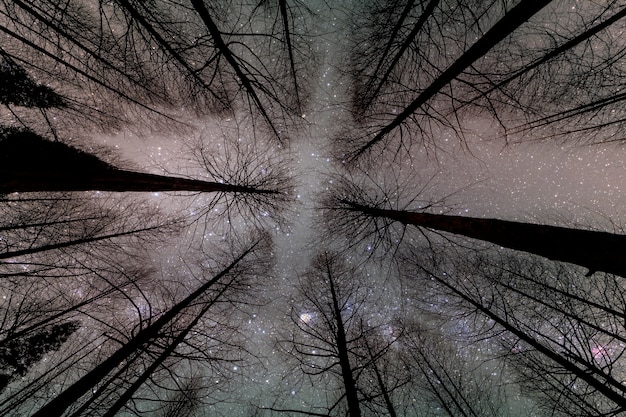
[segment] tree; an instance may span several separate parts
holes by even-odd
[[[242,382],[266,395],[266,384],[282,378],[309,392],[280,391],[273,404],[250,404],[249,414],[360,415],[503,415],[518,394],[546,415],[615,415],[624,412],[624,288],[623,234],[578,229],[567,222],[556,226],[452,215],[443,196],[428,196],[430,183],[399,181],[408,169],[416,177],[458,138],[469,159],[471,125],[487,123],[502,145],[551,138],[582,142],[622,141],[626,47],[619,41],[626,11],[622,2],[569,2],[518,0],[376,0],[360,4],[323,2],[310,7],[297,0],[222,1],[202,0],[121,0],[89,2],[82,0],[0,0],[0,307],[0,364],[19,377],[0,380],[0,414],[29,415],[182,415],[196,412],[230,416],[240,410],[213,410],[215,404],[232,399],[225,407],[243,407]],[[98,145],[102,136],[123,132],[147,139],[131,144],[145,154],[154,134],[164,135],[177,160],[162,161],[164,174],[150,174],[146,166],[133,166]],[[293,205],[296,217],[326,215],[309,230],[309,217],[290,228],[281,214],[296,188],[321,187],[320,204]],[[279,354],[260,340],[278,332],[288,365],[269,369],[273,359],[259,357],[257,369],[236,369],[256,352]],[[270,227],[285,244],[273,246],[264,239],[241,239],[242,233]],[[321,178],[318,155],[338,161],[337,176]],[[285,300],[280,313],[257,306],[265,296]],[[321,237],[301,251],[292,230]],[[290,262],[308,265],[309,253],[320,253],[305,273],[293,277]],[[274,251],[288,255],[270,272],[268,264]],[[266,294],[262,287],[275,273],[281,278]],[[214,251],[213,242],[235,250]],[[440,170],[431,181],[447,181]],[[294,297],[284,292],[296,283]]]
[[[547,1],[522,1],[509,10],[481,37],[470,47],[466,50],[452,63],[424,88],[419,93],[404,109],[387,124],[377,129],[374,134],[364,139],[364,143],[357,144],[353,153],[342,155],[344,161],[354,162],[376,145],[401,126],[447,85],[457,78],[461,73],[477,61],[529,19],[551,2]],[[427,18],[433,6],[424,11]],[[418,21],[418,31],[421,26]]]
[[[162,2],[158,5],[124,1],[100,2],[97,8],[90,9],[79,2],[70,5],[48,4],[30,0],[21,0],[16,2],[4,2],[4,24],[0,30],[11,39],[11,55],[28,65],[29,70],[53,75],[61,82],[62,88],[72,92],[72,106],[79,113],[89,109],[109,115],[118,120],[128,120],[124,111],[111,111],[117,109],[148,111],[141,116],[153,123],[159,119],[180,128],[186,124],[171,111],[180,106],[186,106],[198,114],[219,114],[225,112],[232,116],[237,107],[242,106],[258,115],[276,141],[285,142],[286,134],[282,118],[298,115],[306,94],[298,78],[304,67],[303,60],[312,57],[301,39],[294,16],[307,13],[307,9],[298,3],[278,2],[279,14],[275,16],[275,24],[267,24],[268,15],[250,10],[249,20],[235,26],[230,23],[228,11],[218,2]],[[261,51],[271,45],[275,48],[277,43],[284,45],[286,53],[278,58],[273,54],[271,58]],[[44,58],[44,65],[34,65],[27,55],[35,53]],[[80,84],[92,87],[96,97],[84,96]],[[274,4],[260,4],[258,8],[271,10]],[[290,88],[297,89],[296,100],[291,100]],[[257,33],[263,25],[268,33]],[[120,99],[124,105],[110,106]]]
[[[285,190],[256,188],[252,185],[228,184],[136,172],[116,168],[91,155],[58,142],[49,142],[31,132],[7,129],[7,134],[0,138],[0,151],[2,151],[2,171],[3,183],[0,189],[1,193],[22,192],[109,191],[123,192],[136,191],[148,192],[163,191],[222,192],[280,195],[284,194]],[[283,182],[285,178],[275,179],[277,184]],[[268,184],[274,180],[266,180]]]
[[[614,85],[624,79],[623,69],[611,58],[624,53],[620,46],[608,47],[625,13],[623,7],[615,3],[576,8],[568,11],[558,11],[558,4],[549,2],[526,4],[522,2],[424,2],[419,4],[408,2],[383,2],[363,11],[351,56],[347,64],[355,81],[352,106],[357,121],[365,130],[348,129],[337,137],[338,159],[353,167],[363,157],[407,152],[413,144],[438,148],[437,137],[443,128],[455,129],[460,141],[464,140],[464,115],[485,115],[501,126],[505,139],[517,138],[540,126],[546,128],[544,137],[586,141],[610,141],[625,118],[614,105],[622,100]],[[542,24],[555,19],[557,13],[566,13],[575,18],[566,25],[547,30]],[[529,42],[526,33],[537,34],[536,41]]]
[[[505,378],[493,370],[498,366],[489,363],[490,359],[484,359],[477,355],[480,349],[476,347],[472,341],[460,342],[457,335],[444,334],[445,323],[436,327],[433,323],[441,323],[442,317],[433,317],[429,319],[425,313],[421,320],[425,323],[411,323],[402,325],[405,331],[398,344],[402,346],[402,362],[410,371],[414,379],[413,384],[421,394],[418,398],[413,392],[413,400],[418,404],[411,404],[408,409],[418,414],[423,409],[432,409],[436,407],[449,416],[501,416],[508,415],[505,408],[506,388],[500,386]]]
[[[626,265],[619,256],[626,248],[626,235],[605,232],[493,219],[476,218],[388,208],[393,203],[388,200],[378,200],[376,195],[370,194],[353,183],[339,180],[333,197],[327,197],[326,208],[335,219],[337,230],[346,227],[341,231],[359,239],[364,235],[382,234],[384,229],[389,227],[389,222],[399,222],[404,228],[408,225],[431,230],[459,235],[488,242],[508,248],[542,256],[552,260],[572,263],[588,268],[587,276],[591,276],[598,270],[626,277]],[[353,228],[354,224],[360,224],[360,229]]]
[[[152,323],[141,330],[105,360],[89,372],[63,390],[62,392],[37,411],[33,416],[44,416],[61,415],[72,405],[124,362],[129,360],[132,356],[145,349],[157,339],[161,332],[189,308],[194,305],[210,290],[217,286],[221,287],[210,301],[181,333],[176,338],[153,363],[158,366],[172,353],[188,333],[208,310],[211,304],[216,302],[224,291],[234,282],[238,275],[246,272],[239,269],[239,263],[265,243],[262,238],[253,241],[251,245],[235,257],[233,261],[221,271],[167,311]],[[137,387],[133,385],[128,391],[128,395],[123,394],[118,402],[112,406],[111,412],[119,410],[133,394]],[[140,385],[145,381],[154,370],[151,365],[135,382]],[[221,282],[224,278],[228,281],[225,285]]]
[[[58,350],[62,345],[79,327],[79,323],[73,322],[67,322],[62,324],[49,326],[38,331],[35,335],[28,337],[14,338],[9,342],[3,339],[0,351],[0,366],[3,369],[0,375],[0,390],[4,389],[8,384],[10,380],[19,376],[24,376],[29,368],[34,364],[41,359],[44,354],[53,351]]]
[[[385,356],[389,354],[396,338],[386,339],[378,335],[385,324],[368,325],[364,322],[376,320],[366,311],[376,308],[367,301],[370,290],[353,268],[347,265],[338,255],[326,252],[318,255],[297,289],[296,302],[301,305],[291,311],[294,332],[278,342],[281,349],[297,363],[300,372],[315,386],[322,381],[327,384],[337,385],[336,391],[340,395],[327,398],[326,410],[311,408],[307,410],[271,406],[270,411],[287,412],[309,415],[325,415],[343,409],[348,416],[361,416],[367,409],[395,414],[392,398],[395,391],[407,383],[403,378],[411,379],[406,375],[391,375],[390,369],[382,369]]]
[[[422,284],[420,292],[431,297],[439,296],[446,298],[446,305],[439,307],[458,314],[475,338],[486,340],[499,340],[502,347],[501,356],[510,361],[526,387],[531,387],[544,402],[543,407],[555,411],[570,410],[563,415],[582,413],[596,415],[621,413],[626,403],[626,393],[620,381],[622,370],[599,346],[622,338],[622,316],[604,302],[614,303],[623,295],[617,294],[616,299],[598,302],[601,298],[598,293],[605,290],[604,285],[589,280],[572,271],[554,274],[546,262],[531,258],[534,268],[516,262],[508,263],[506,258],[493,252],[477,253],[468,248],[462,263],[455,259],[438,265],[437,270],[415,249],[407,253],[405,276]],[[580,284],[582,290],[558,292],[558,288],[574,288]],[[605,282],[615,281],[615,277],[607,273]],[[621,356],[621,347],[613,353],[617,358]],[[559,406],[565,399],[566,406]]]

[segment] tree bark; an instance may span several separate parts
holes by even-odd
[[[518,222],[495,219],[488,219],[459,216],[379,209],[343,200],[342,203],[346,205],[348,210],[361,212],[369,216],[382,217],[394,220],[406,225],[412,225],[447,232],[493,243],[508,248],[522,251],[545,257],[552,260],[572,263],[588,268],[588,277],[596,271],[602,271],[626,277],[626,236],[604,232]]]
[[[251,187],[199,180],[137,172],[118,169],[112,169],[95,172],[80,173],[12,171],[3,171],[0,167],[0,193],[25,192],[55,192],[78,191],[144,192],[188,191],[193,192],[234,192],[258,194],[280,194],[273,190],[261,190]]]

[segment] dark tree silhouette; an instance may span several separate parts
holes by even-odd
[[[4,389],[12,379],[20,376],[24,376],[30,367],[40,360],[45,354],[59,349],[63,344],[81,325],[75,322],[67,322],[40,328],[37,333],[31,336],[14,338],[10,341],[2,340],[0,347],[0,384],[0,390]]]
[[[155,343],[162,331],[182,314],[204,297],[207,292],[219,285],[219,290],[210,304],[214,302],[228,289],[229,285],[224,285],[223,281],[233,282],[232,274],[236,276],[246,272],[241,269],[241,263],[253,254],[255,250],[261,250],[266,243],[263,238],[259,238],[234,258],[225,268],[167,311],[162,314],[152,323],[141,330],[107,358],[86,374],[70,385],[33,415],[34,416],[61,416],[70,407],[123,363],[142,350],[148,348],[150,344]],[[165,350],[162,354],[170,355],[180,342],[179,337],[186,334],[191,328],[207,311],[203,307],[200,313],[191,322]],[[153,372],[149,366],[144,374],[135,381],[140,384]],[[130,397],[122,396],[119,403],[114,404],[112,410],[122,406]],[[132,385],[128,392],[131,398],[137,388]],[[163,359],[159,357],[155,361],[159,366]]]
[[[312,56],[298,31],[295,16],[310,14],[302,4],[280,1],[274,24],[268,24],[269,13],[251,13],[248,21],[236,26],[231,25],[229,12],[217,2],[184,2],[165,1],[158,4],[130,1],[99,2],[98,7],[88,8],[78,2],[65,6],[33,0],[20,0],[15,2],[4,2],[2,32],[12,40],[9,52],[17,61],[22,61],[29,71],[55,77],[63,90],[73,116],[89,115],[93,118],[103,117],[102,127],[128,119],[126,112],[140,110],[149,123],[157,123],[164,129],[184,126],[177,113],[177,107],[186,106],[195,114],[233,114],[236,108],[242,106],[258,115],[276,141],[283,143],[287,137],[285,118],[300,114],[307,90],[300,80],[305,64]],[[285,54],[267,54],[262,51],[271,45],[275,52],[278,44],[284,45]],[[33,53],[44,58],[42,64],[36,64],[30,57]],[[258,5],[262,9],[273,9],[271,4]],[[268,33],[258,33],[262,25]],[[89,89],[95,96],[83,95]],[[296,90],[295,100],[290,89]]]
[[[238,185],[143,173],[115,168],[94,156],[59,142],[50,142],[31,132],[20,130],[6,129],[4,135],[0,135],[0,149],[2,153],[0,174],[3,180],[0,189],[1,193],[21,192],[106,191],[126,192],[137,191],[145,192],[166,191],[217,192],[264,194],[278,196],[284,195],[285,191],[277,189],[258,189],[251,185]],[[282,178],[276,180],[281,183]]]
[[[321,396],[280,395],[271,406],[252,404],[253,413],[316,415],[420,415],[426,410],[453,416],[504,415],[511,380],[548,415],[616,415],[626,412],[626,373],[623,367],[626,295],[624,291],[626,235],[439,212],[437,203],[418,204],[424,184],[391,184],[410,169],[417,177],[424,154],[451,146],[446,137],[456,134],[464,148],[467,121],[491,122],[503,143],[551,138],[590,142],[622,141],[626,48],[620,38],[626,10],[622,2],[552,2],[548,0],[378,0],[361,3],[319,2],[310,6],[298,0],[219,1],[211,0],[0,0],[0,293],[0,414],[50,415],[189,414],[223,400],[220,388],[204,377],[216,374],[233,396],[240,393],[231,365],[249,354],[244,345],[257,336],[239,333],[251,299],[260,302],[273,251],[265,235],[250,242],[239,238],[241,229],[266,227],[265,218],[282,234],[282,214],[295,187],[292,175],[303,175],[302,186],[319,183],[318,172],[297,170],[308,163],[302,150],[317,146],[340,120],[325,157],[342,161],[314,210],[326,212],[312,232],[322,235],[309,252],[325,250],[300,277],[294,298],[280,308],[294,327],[279,342],[299,385]],[[97,149],[102,135],[123,131],[137,135],[171,135],[171,145],[184,142],[176,167],[161,175],[147,173]],[[381,305],[387,285],[402,293],[401,306]],[[237,249],[226,253],[204,251],[212,238]],[[324,111],[307,119],[329,121],[329,126],[307,126],[302,121],[314,108]],[[363,188],[359,175],[386,179]],[[491,376],[489,366],[496,366],[503,376]],[[147,199],[161,199],[158,211]],[[317,71],[334,78],[320,82]],[[465,362],[464,347],[474,356]]]
[[[535,384],[532,390],[543,399],[545,408],[562,411],[566,409],[593,415],[620,414],[626,404],[626,392],[621,380],[622,369],[613,360],[622,356],[623,346],[613,350],[612,345],[622,338],[621,313],[615,316],[602,310],[603,304],[592,301],[598,299],[597,290],[602,291],[603,285],[588,285],[587,279],[569,271],[554,276],[541,266],[546,263],[535,259],[534,269],[528,263],[518,270],[519,262],[507,263],[506,259],[493,254],[476,256],[475,252],[468,250],[462,263],[455,259],[446,264],[446,272],[435,271],[414,249],[407,259],[405,276],[420,283],[422,292],[446,295],[447,310],[456,310],[461,317],[475,325],[476,338],[484,340],[499,340],[503,349],[502,355],[514,364],[527,388]],[[556,292],[554,286],[574,288],[581,285],[581,291]],[[614,281],[615,277],[607,274],[607,282]],[[621,320],[617,328],[613,326],[615,320]],[[488,318],[485,322],[471,316]],[[611,303],[620,299],[621,291]],[[558,282],[568,278],[574,282]],[[559,406],[564,400],[568,406]]]
[[[492,243],[504,247],[539,255],[552,260],[573,263],[588,269],[587,276],[591,276],[595,271],[602,271],[626,277],[626,261],[620,255],[626,248],[626,235],[597,231],[493,219],[477,218],[390,208],[393,203],[386,199],[377,200],[376,196],[348,181],[338,180],[334,196],[328,196],[324,205],[333,221],[335,232],[346,234],[356,239],[363,239],[364,234],[380,239],[393,222],[397,222],[403,227],[410,226],[459,235]]]
[[[533,131],[532,137],[596,142],[620,140],[618,129],[625,121],[618,104],[624,99],[618,87],[626,75],[614,57],[624,55],[624,47],[611,41],[619,30],[626,12],[621,4],[613,3],[577,8],[568,11],[577,19],[553,30],[546,29],[545,22],[556,19],[554,7],[550,2],[480,2],[469,4],[462,2],[388,2],[361,11],[365,15],[355,19],[362,28],[355,30],[354,48],[346,65],[355,80],[352,106],[359,127],[337,137],[338,158],[350,167],[365,156],[410,154],[410,144],[438,147],[441,128],[456,130],[460,140],[464,139],[464,116],[486,115],[502,126],[505,139],[516,141]],[[533,33],[538,38],[531,42],[526,33]],[[540,135],[536,128],[544,128]]]
[[[391,375],[391,368],[383,369],[386,355],[390,355],[395,338],[386,338],[380,334],[384,331],[384,325],[367,325],[368,313],[363,310],[377,308],[369,304],[367,293],[371,291],[355,269],[345,264],[338,255],[326,252],[318,255],[297,289],[298,294],[295,298],[299,306],[290,313],[294,326],[293,334],[284,336],[278,345],[298,364],[299,370],[310,379],[315,386],[322,381],[334,381],[338,395],[329,397],[326,409],[312,408],[307,410],[287,409],[276,406],[270,407],[271,411],[319,415],[336,412],[343,408],[348,416],[359,416],[370,411],[395,414],[393,400],[395,391],[404,386],[410,378],[407,374]]]
[[[551,2],[548,0],[544,1],[521,1],[509,10],[481,37],[466,50],[452,63],[443,70],[425,87],[419,93],[404,109],[387,124],[375,130],[375,134],[365,137],[363,141],[354,145],[354,150],[341,156],[344,162],[354,163],[370,150],[374,146],[383,141],[393,132],[405,123],[423,106],[427,103],[447,85],[457,78],[465,70],[470,67],[504,39],[511,35],[515,30]],[[435,5],[424,11],[427,17]],[[421,25],[418,21],[418,31]]]

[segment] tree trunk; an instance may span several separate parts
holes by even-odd
[[[354,380],[348,354],[347,340],[338,300],[334,284],[334,280],[329,266],[327,271],[332,298],[334,318],[337,326],[337,330],[335,338],[345,391],[348,408],[348,415],[351,417],[360,417],[361,413],[358,399],[356,383]]]
[[[191,294],[162,315],[159,319],[149,326],[138,332],[136,336],[131,339],[108,358],[71,385],[35,413],[32,417],[59,417],[64,414],[67,409],[95,386],[126,359],[135,352],[157,337],[162,329],[210,288],[225,276],[246,256],[261,242],[258,241],[237,258],[227,267],[213,278],[198,288]]]
[[[496,45],[548,4],[552,0],[523,0],[509,11],[482,37],[476,42],[419,94],[417,98],[394,119],[377,133],[374,137],[356,151],[352,157],[353,162],[374,145],[382,140],[391,132],[398,127],[441,90],[445,86],[452,81],[475,62],[486,54]]]
[[[83,174],[56,172],[27,172],[4,171],[0,170],[0,193],[25,192],[54,192],[77,191],[144,192],[186,191],[195,192],[234,192],[260,194],[278,194],[279,192],[272,190],[261,190],[250,187],[199,180],[151,174],[117,169],[102,170],[97,172],[87,172]]]
[[[602,271],[626,277],[626,236],[604,232],[585,230],[493,219],[487,219],[457,216],[378,209],[346,201],[341,201],[348,206],[348,210],[359,211],[371,216],[388,218],[406,224],[438,230],[490,242],[501,246],[542,256],[552,260],[573,263],[589,269],[588,277],[596,271]]]

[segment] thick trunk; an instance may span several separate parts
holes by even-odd
[[[193,192],[235,192],[259,194],[278,194],[275,190],[260,190],[250,187],[199,180],[159,175],[123,170],[113,169],[81,174],[57,172],[27,172],[4,171],[0,170],[0,193],[25,192],[50,192],[83,191],[142,192],[188,191]]]
[[[438,230],[490,242],[501,246],[542,256],[554,260],[572,263],[588,268],[590,276],[594,271],[602,271],[626,277],[626,236],[604,232],[594,231],[493,219],[487,219],[448,215],[377,209],[344,201],[350,210],[359,211],[371,216],[384,217],[406,224]]]

